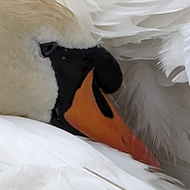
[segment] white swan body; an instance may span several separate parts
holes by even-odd
[[[0,144],[0,188],[6,190],[10,189],[19,190],[47,190],[72,189],[76,190],[87,189],[98,189],[105,190],[109,189],[118,190],[137,190],[139,189],[154,190],[164,189],[179,190],[182,188],[173,185],[172,182],[177,184],[177,181],[158,173],[150,173],[147,166],[132,159],[129,155],[117,152],[116,150],[106,147],[105,145],[93,143],[94,148],[90,145],[77,137],[70,134],[64,131],[43,123],[18,117],[6,116],[0,115],[0,131],[1,135]],[[112,162],[108,157],[115,159],[116,163]],[[103,155],[104,153],[107,157]]]

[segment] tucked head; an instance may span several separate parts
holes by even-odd
[[[52,123],[53,124],[68,131],[75,128],[74,132],[82,133],[97,141],[105,143],[120,150],[131,154],[137,159],[156,166],[160,166],[158,162],[151,153],[145,146],[141,140],[137,138],[123,122],[110,102],[106,94],[113,93],[120,87],[122,80],[122,76],[120,68],[117,62],[110,53],[103,48],[99,47],[88,29],[83,24],[64,4],[60,4],[55,0],[0,0],[0,106],[0,114],[17,115]]]
[[[57,96],[58,88],[50,60],[42,56],[39,45],[40,44],[51,42],[55,42],[60,46],[72,48],[85,48],[94,46],[95,42],[93,38],[86,28],[83,27],[82,23],[78,21],[69,9],[60,4],[55,1],[49,0],[32,1],[24,0],[15,1],[11,0],[0,0],[0,71],[0,86],[1,90],[0,97],[0,113],[24,116],[48,122],[51,116],[51,111],[54,107]]]

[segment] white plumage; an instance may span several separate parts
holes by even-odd
[[[181,190],[180,185],[177,181],[162,174],[149,172],[147,166],[134,160],[128,155],[107,147],[104,145],[95,143],[91,146],[91,142],[86,142],[64,131],[43,123],[32,120],[17,117],[5,116],[0,116],[0,131],[1,135],[0,144],[0,169],[0,188],[6,190],[10,189],[13,190],[51,190],[53,189],[58,190],[65,189],[70,190],[72,189],[76,190],[87,189],[98,190],[96,189],[105,190],[111,189],[114,190],[137,190],[141,189],[152,190]],[[179,185],[178,187],[172,184],[173,183]],[[115,163],[108,158],[112,158]]]

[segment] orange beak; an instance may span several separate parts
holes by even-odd
[[[72,105],[64,114],[64,116],[68,123],[69,123],[81,132],[93,140],[106,144],[123,152],[131,154],[135,159],[149,165],[152,165],[160,168],[160,164],[154,155],[147,148],[142,141],[136,136],[133,133],[125,124],[111,103],[107,96],[102,92],[101,92],[111,109],[113,114],[113,118],[110,118],[103,115],[98,106],[92,89],[93,71],[90,71],[87,76],[83,82],[82,86],[77,91],[74,97]]]

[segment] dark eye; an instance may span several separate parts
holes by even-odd
[[[44,57],[49,57],[51,54],[57,47],[58,46],[56,42],[47,42],[49,43],[40,44],[41,52]]]

